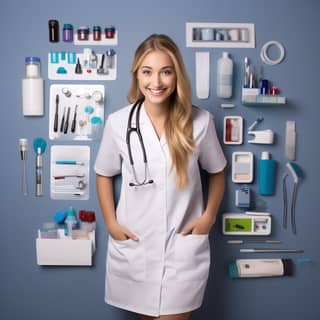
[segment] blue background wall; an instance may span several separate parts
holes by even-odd
[[[56,201],[49,198],[49,150],[53,142],[48,139],[48,107],[49,85],[56,82],[47,80],[47,55],[49,51],[74,50],[81,52],[83,48],[61,42],[57,44],[49,44],[47,21],[52,18],[58,19],[60,23],[71,23],[75,26],[84,25],[115,25],[119,31],[117,80],[105,82],[107,98],[106,105],[106,115],[126,104],[126,96],[129,85],[129,71],[134,49],[150,33],[168,33],[181,48],[190,77],[195,88],[195,49],[185,47],[185,22],[251,22],[255,24],[256,49],[228,49],[235,63],[234,97],[230,102],[235,103],[236,109],[224,110],[219,107],[222,101],[215,96],[216,62],[223,49],[209,49],[212,63],[211,72],[211,94],[208,100],[197,100],[195,93],[193,103],[214,113],[219,137],[222,138],[222,123],[224,115],[242,115],[245,119],[245,128],[259,116],[266,118],[258,129],[273,129],[277,135],[276,144],[267,147],[248,145],[246,137],[244,145],[237,147],[223,146],[230,163],[232,151],[253,151],[257,160],[263,149],[269,150],[278,163],[277,188],[275,196],[269,197],[257,196],[257,182],[252,185],[257,210],[267,210],[273,214],[273,232],[271,238],[283,241],[283,247],[305,249],[305,255],[282,254],[252,256],[239,253],[239,246],[230,246],[225,243],[226,238],[221,235],[221,219],[217,224],[211,236],[213,261],[204,307],[194,313],[192,319],[248,320],[265,319],[303,319],[314,320],[320,318],[319,231],[319,120],[320,116],[319,99],[319,21],[320,3],[315,0],[304,1],[294,0],[277,1],[235,0],[134,1],[70,0],[43,1],[31,0],[24,2],[12,0],[1,5],[0,19],[1,59],[1,143],[2,155],[0,161],[1,172],[0,275],[0,318],[4,320],[27,319],[87,319],[134,319],[134,316],[106,305],[103,300],[104,290],[105,255],[107,234],[104,228],[95,192],[94,174],[91,170],[90,201]],[[98,222],[97,243],[98,247],[93,267],[39,267],[36,263],[35,240],[38,227],[53,217],[54,212],[70,205],[78,209],[91,209],[96,211]],[[241,105],[242,63],[246,55],[257,66],[262,64],[259,55],[261,45],[270,40],[278,40],[286,47],[286,58],[279,66],[264,66],[265,77],[271,80],[278,86],[289,101],[286,106],[262,107],[246,107]],[[295,120],[297,124],[297,162],[303,169],[304,177],[299,190],[297,204],[297,235],[293,236],[290,230],[282,230],[282,206],[281,177],[285,171],[284,140],[286,120]],[[228,262],[236,258],[251,258],[256,257],[291,257],[296,264],[294,277],[248,280],[229,280],[226,270]],[[45,80],[45,116],[41,118],[27,118],[22,116],[21,80],[24,75],[24,58],[31,55],[39,56],[42,61],[42,75]],[[37,199],[32,191],[34,183],[34,153],[30,150],[27,165],[30,194],[25,198],[20,191],[21,164],[18,145],[18,138],[27,137],[30,142],[40,135],[48,141],[48,148],[44,156],[45,176],[45,196]],[[239,187],[231,183],[230,164],[227,169],[227,188],[221,212],[238,212],[234,205],[234,190]],[[90,143],[92,164],[99,145],[98,141]],[[312,258],[313,262],[309,264],[297,264],[297,258],[302,256]]]

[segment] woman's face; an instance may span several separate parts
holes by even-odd
[[[177,79],[176,74],[173,63],[171,59],[165,52],[157,50],[149,53],[144,59],[141,64],[138,70],[137,75],[138,84],[141,91],[145,98],[145,103],[154,105],[163,106],[168,106],[169,99],[172,94],[176,88]]]

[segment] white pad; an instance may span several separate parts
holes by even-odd
[[[208,50],[207,52],[196,52],[196,93],[198,98],[201,99],[208,99],[209,95],[209,90],[210,80],[209,75],[210,77],[210,58]]]

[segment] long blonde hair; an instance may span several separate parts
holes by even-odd
[[[182,189],[188,185],[188,156],[194,152],[194,145],[192,119],[192,105],[191,86],[183,61],[181,54],[177,46],[171,38],[165,35],[153,34],[143,41],[136,50],[131,70],[131,86],[128,95],[128,100],[131,104],[144,97],[139,88],[137,77],[138,70],[143,60],[150,52],[157,51],[162,51],[169,55],[173,63],[177,79],[176,89],[171,98],[171,103],[165,129],[167,142],[169,147],[173,167],[176,174],[176,183],[177,187]]]

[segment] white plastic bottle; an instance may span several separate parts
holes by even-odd
[[[233,62],[231,58],[229,57],[228,52],[223,52],[222,57],[218,59],[217,66],[217,96],[221,98],[231,98],[232,96],[232,91],[233,69]]]
[[[44,82],[40,75],[40,58],[31,56],[33,57],[25,57],[25,77],[22,81],[22,88],[23,116],[44,116]]]

